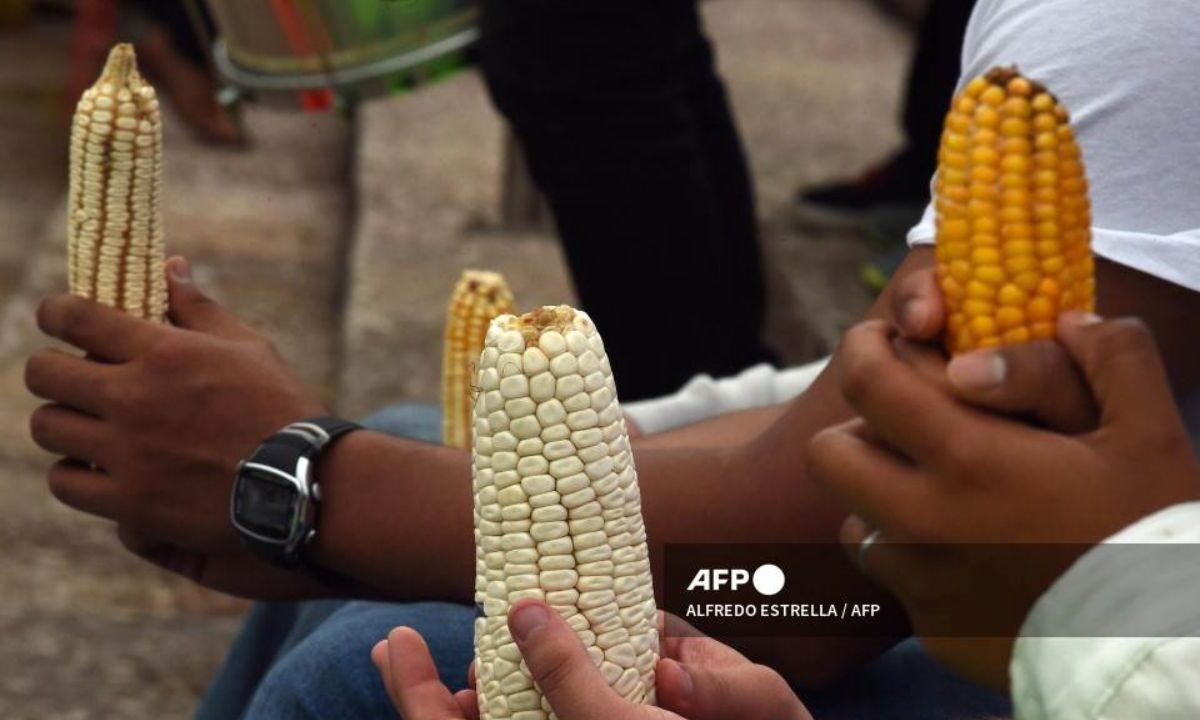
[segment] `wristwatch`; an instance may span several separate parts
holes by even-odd
[[[314,474],[314,468],[321,454],[338,438],[361,427],[354,423],[330,417],[321,417],[293,423],[265,440],[250,457],[239,463],[231,499],[231,519],[245,546],[259,556],[278,566],[294,569],[302,563],[304,549],[316,536],[317,511],[321,498],[320,486]]]

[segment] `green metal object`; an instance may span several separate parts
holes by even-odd
[[[224,78],[236,88],[249,92],[268,91],[289,92],[333,88],[338,94],[357,98],[403,89],[465,65],[465,49],[477,40],[477,8],[473,0],[207,0],[221,35],[214,49],[214,61]]]

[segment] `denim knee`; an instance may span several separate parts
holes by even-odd
[[[367,717],[394,717],[395,712],[369,655],[371,648],[393,628],[402,625],[412,627],[425,637],[444,681],[454,690],[466,687],[466,673],[473,654],[473,607],[443,603],[400,604],[352,602],[335,613],[314,632],[289,652],[273,667],[260,685],[244,716],[246,720],[272,720],[307,719],[336,720]]]

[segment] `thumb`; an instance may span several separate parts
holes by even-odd
[[[764,666],[754,664],[747,660],[733,666],[708,667],[692,663],[685,664],[672,660],[663,660],[656,666],[658,698],[660,707],[692,720],[727,720],[732,717],[741,720],[812,720],[811,716],[784,679],[777,673]]]
[[[1058,338],[1081,368],[1101,411],[1101,425],[1143,425],[1148,418],[1158,417],[1175,407],[1166,373],[1154,339],[1148,328],[1138,319],[1129,318],[1106,321],[1092,314],[1068,313],[1059,320]]]
[[[177,327],[219,336],[234,337],[245,332],[245,328],[236,318],[207,295],[197,286],[193,279],[189,262],[184,257],[173,257],[166,262],[169,294],[169,310],[170,318]]]
[[[530,600],[517,603],[509,614],[509,628],[536,683],[558,717],[573,720],[609,720],[613,718],[639,718],[637,707],[619,697],[609,686],[574,632],[559,615],[544,603]]]
[[[945,305],[933,268],[922,268],[911,272],[899,279],[890,291],[888,302],[890,319],[903,337],[915,341],[926,341],[933,340],[943,331],[945,320]]]

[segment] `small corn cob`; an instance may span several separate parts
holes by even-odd
[[[80,98],[74,118],[71,138],[68,231],[68,273],[71,292],[143,318],[163,322],[168,304],[164,268],[164,233],[160,206],[162,171],[162,122],[155,90],[138,74],[133,46],[122,44],[112,50],[100,79]]]
[[[513,312],[514,303],[512,294],[504,277],[498,273],[472,270],[466,270],[455,287],[447,312],[443,353],[442,394],[443,420],[443,442],[446,446],[466,449],[470,447],[473,422],[474,388],[477,362],[483,349],[484,340],[489,324],[494,317]]]
[[[475,534],[477,545],[476,601],[483,611],[475,626],[478,696],[482,720],[545,720],[556,716],[535,686],[507,629],[506,616],[513,603],[530,597],[548,602],[574,628],[604,677],[624,698],[653,704],[658,646],[655,604],[635,466],[609,363],[600,337],[587,314],[562,305],[544,308],[520,317],[505,315],[491,321],[480,363],[474,439]]]
[[[1094,264],[1090,247],[1091,210],[1082,156],[1066,109],[1042,86],[1023,77],[1014,69],[997,69],[972,81],[952,104],[942,141],[936,185],[937,234],[936,271],[948,308],[946,346],[953,353],[1054,337],[1057,317],[1068,310],[1091,311],[1095,300]]]

